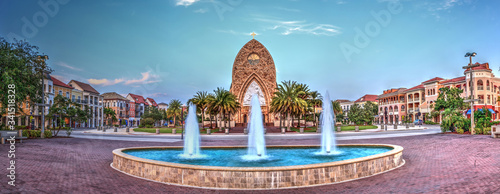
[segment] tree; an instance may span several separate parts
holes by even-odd
[[[54,103],[53,104],[49,109],[48,117],[51,118],[56,118],[56,122],[58,123],[58,129],[55,135],[53,136],[57,136],[59,132],[62,127],[63,123],[65,123],[65,119],[69,116],[70,111],[72,102],[69,98],[66,98],[61,95],[57,95],[54,99]]]
[[[198,109],[200,110],[202,117],[202,128],[204,128],[204,124],[203,124],[205,120],[204,115],[205,115],[205,111],[208,106],[210,102],[209,103],[210,98],[209,94],[205,91],[198,91],[194,97],[188,100],[187,104],[189,105],[191,104],[195,104],[197,108]]]
[[[222,121],[224,121],[224,126],[226,126],[225,118],[225,114],[229,114],[229,121],[230,119],[230,114],[235,112],[239,109],[240,105],[238,101],[237,103],[236,97],[235,95],[228,91],[223,88],[218,88],[213,92],[215,93],[214,98],[211,103],[211,106],[220,113],[222,117]]]
[[[437,99],[435,102],[434,110],[439,111],[444,110],[449,108],[452,109],[461,110],[465,110],[467,106],[467,103],[465,103],[463,98],[459,96],[462,94],[463,90],[462,90],[458,88],[453,88],[443,87],[445,88],[440,88],[439,91],[440,91]]]
[[[174,99],[170,101],[169,106],[167,110],[167,114],[169,118],[173,118],[174,124],[174,128],[176,124],[176,118],[181,115],[182,104],[180,100]]]
[[[314,125],[317,126],[318,119],[317,118],[316,111],[316,107],[318,107],[322,106],[322,98],[321,94],[317,91],[313,91],[308,95],[310,96],[309,101],[309,103],[312,107],[313,105],[314,112],[313,116],[314,120]]]
[[[361,106],[358,105],[360,104],[353,104],[351,107],[351,108],[347,114],[349,115],[347,115],[349,119],[349,120],[357,125],[363,124],[361,123],[365,120],[363,120],[363,115],[362,111],[363,111]]]
[[[150,106],[146,108],[144,113],[141,117],[141,119],[150,118],[153,120],[153,124],[157,125],[162,119],[163,117],[161,112],[159,108],[152,106]]]
[[[1,82],[0,87],[0,106],[3,107],[9,107],[9,100],[12,102],[12,97],[9,99],[9,95],[13,95],[15,102],[14,107],[17,113],[28,114],[23,112],[21,108],[23,102],[29,104],[31,108],[35,108],[35,103],[41,103],[42,101],[41,97],[43,86],[41,82],[43,71],[51,72],[52,71],[45,62],[45,58],[39,57],[38,47],[31,45],[27,42],[23,41],[18,41],[11,43],[7,42],[4,37],[0,37],[0,78]],[[4,114],[7,109],[5,108],[0,108],[0,115]],[[15,91],[15,93],[9,93],[9,91]]]
[[[103,111],[103,113],[108,121],[109,121],[108,126],[112,126],[112,123],[116,121],[117,121],[116,114],[116,113],[113,109],[109,108],[104,108]]]
[[[363,105],[363,109],[365,113],[364,116],[364,122],[368,124],[369,125],[371,125],[375,117],[378,113],[378,105],[370,101],[368,101]]]
[[[291,116],[295,114],[299,113],[303,111],[307,108],[307,102],[301,97],[304,93],[303,86],[299,86],[296,81],[292,81],[282,81],[282,83],[278,85],[272,99],[271,106],[271,111],[282,114],[287,115],[287,120],[291,120],[293,123],[293,118]],[[292,122],[287,126],[289,131],[293,124]]]

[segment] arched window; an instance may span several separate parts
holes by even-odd
[[[478,80],[477,83],[477,90],[483,90],[484,89],[483,86],[483,81],[482,80]]]
[[[398,112],[398,106],[394,106],[394,112]]]
[[[392,106],[390,107],[389,108],[389,112],[392,112],[393,110]]]
[[[490,83],[488,79],[486,82],[486,90],[490,90]]]

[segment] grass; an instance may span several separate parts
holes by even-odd
[[[377,129],[377,126],[371,125],[363,126],[362,124],[360,127],[359,125],[359,130],[372,129]],[[353,131],[355,130],[355,126],[341,126],[341,131]],[[305,134],[307,132],[316,132],[317,128],[315,127],[308,127],[304,129]],[[292,127],[291,130],[293,131],[300,132],[300,128]],[[337,130],[335,127],[335,131]]]
[[[132,130],[134,130],[134,132],[139,132],[156,133],[156,128],[137,128]],[[160,133],[170,133],[171,135],[173,128],[157,128],[160,129]],[[183,127],[176,127],[176,134],[181,134],[182,128]],[[206,130],[202,129],[200,129],[200,133],[202,134],[206,134]]]

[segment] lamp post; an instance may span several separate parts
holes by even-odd
[[[473,88],[474,82],[472,78],[473,78],[473,67],[477,67],[480,65],[476,64],[472,64],[472,57],[474,57],[478,54],[474,52],[467,52],[464,57],[469,57],[469,61],[470,59],[468,66],[463,66],[462,68],[467,70],[468,69],[469,69],[470,77],[469,76],[470,82],[470,90],[471,96],[469,100],[464,100],[464,102],[470,102],[471,106],[471,130],[471,134],[475,134],[474,126],[475,128],[474,119],[474,109],[473,104],[474,106],[474,101],[479,101],[474,99]]]
[[[44,78],[47,73],[48,76],[49,71],[45,70],[45,65],[43,65],[42,74],[42,92],[41,96],[42,98],[42,102],[41,106],[43,107],[42,109],[41,122],[41,138],[44,138],[45,122],[45,106],[46,108],[44,93],[45,93],[44,82]],[[46,55],[38,55],[38,59],[40,63],[41,60],[44,64],[46,59],[47,60],[48,60],[48,56]]]

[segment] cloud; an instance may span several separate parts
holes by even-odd
[[[142,77],[143,78],[138,79],[134,79],[126,81],[125,84],[125,85],[136,84],[146,84],[153,83],[161,81],[161,80],[157,79],[160,77],[157,75],[152,74],[149,72],[143,72],[145,73],[141,73]]]
[[[147,95],[149,97],[156,97],[154,98],[163,97],[168,97],[168,94],[166,93],[155,93]]]
[[[194,11],[196,13],[203,13],[201,14],[208,12],[208,9],[202,8],[199,9]]]
[[[258,18],[255,20],[273,25],[267,29],[274,30],[280,30],[282,35],[289,35],[294,33],[303,34],[321,35],[328,36],[332,36],[341,34],[340,27],[335,26],[330,24],[320,24],[308,23],[305,21],[288,21],[268,19]]]
[[[226,33],[234,35],[246,35],[251,36],[252,32],[239,32],[232,30],[216,30],[219,32]],[[253,32],[254,33],[257,35],[261,35],[261,33]]]
[[[87,81],[91,84],[96,85],[100,85],[105,86],[114,85],[120,83],[124,81],[124,79],[115,79],[112,81],[111,81],[107,79],[88,79]]]
[[[63,62],[60,62],[56,63],[56,65],[67,68],[73,70],[79,71],[83,71],[82,69],[71,66]]]
[[[198,1],[200,0],[176,0],[176,6],[185,6],[185,7],[189,6]]]

